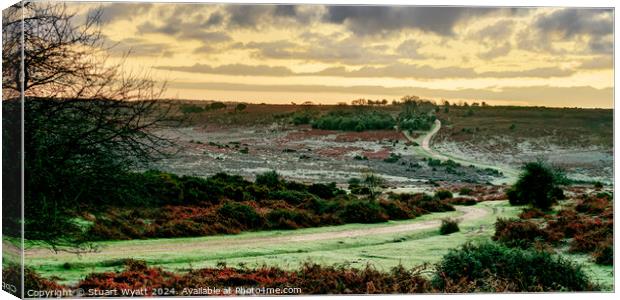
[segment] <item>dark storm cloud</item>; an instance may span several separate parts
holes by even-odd
[[[612,34],[613,30],[613,21],[611,17],[612,10],[608,9],[587,9],[581,8],[577,9],[567,8],[540,17],[536,20],[535,25],[539,30],[545,33],[553,33],[558,34],[563,38],[570,38],[578,35],[603,36]]]
[[[456,24],[469,18],[481,16],[502,10],[508,10],[499,8],[465,7],[410,7],[388,6],[328,6],[326,14],[324,16],[324,20],[331,23],[344,24],[353,32],[360,35],[365,35],[380,34],[410,28],[418,29],[427,32],[432,32],[441,35],[453,35]]]

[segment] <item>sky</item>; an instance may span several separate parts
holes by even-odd
[[[116,45],[108,51],[112,59],[120,59],[130,50],[125,62],[127,70],[147,70],[157,81],[167,81],[166,98],[280,103],[303,102],[328,103],[349,102],[357,98],[394,100],[408,94],[439,101],[482,101],[498,105],[530,105],[560,107],[613,107],[613,9],[592,8],[557,8],[374,6],[279,5],[258,5],[182,3],[70,3],[83,14],[102,8],[102,31],[107,45]]]

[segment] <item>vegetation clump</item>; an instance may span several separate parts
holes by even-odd
[[[536,208],[547,210],[558,200],[564,199],[563,191],[558,186],[560,177],[549,167],[541,161],[526,163],[523,167],[523,171],[520,175],[518,180],[507,193],[509,201],[512,205],[524,205],[528,204]]]
[[[585,291],[598,289],[590,281],[582,267],[562,257],[551,254],[547,252],[530,249],[526,250],[515,248],[510,248],[498,244],[486,242],[478,245],[467,243],[459,249],[451,250],[437,265],[437,271],[432,279],[435,286],[441,290],[456,292],[465,292],[484,291],[488,292],[501,291],[526,292],[539,292],[564,290],[569,291]]]
[[[319,117],[311,123],[313,128],[332,130],[353,131],[380,130],[393,129],[396,124],[395,119],[390,114],[374,110],[358,110],[354,111],[331,111],[326,114]]]
[[[460,231],[458,224],[458,221],[453,219],[443,219],[441,223],[440,229],[439,231],[441,235],[447,235],[456,232]]]

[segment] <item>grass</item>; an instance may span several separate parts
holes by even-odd
[[[119,245],[136,247],[136,251],[129,255],[115,256],[96,254],[87,257],[72,255],[65,253],[43,257],[26,257],[27,264],[46,277],[57,276],[62,278],[61,283],[75,283],[89,273],[122,270],[122,259],[131,258],[144,260],[151,265],[174,271],[185,271],[193,268],[212,267],[223,261],[230,266],[248,266],[275,265],[284,269],[294,269],[308,261],[328,265],[345,265],[353,267],[363,267],[369,263],[377,268],[386,270],[399,264],[409,267],[436,262],[451,249],[455,248],[467,242],[489,241],[494,232],[494,223],[497,218],[517,217],[523,207],[510,206],[506,201],[479,202],[476,206],[487,210],[489,214],[481,218],[469,221],[464,221],[459,224],[461,231],[445,236],[440,235],[438,228],[374,236],[355,237],[283,244],[255,243],[238,247],[206,250],[180,251],[171,250],[165,254],[157,252],[149,254],[149,245],[173,241],[180,244],[198,241],[233,241],[242,239],[331,232],[349,229],[373,228],[413,223],[449,217],[458,218],[459,212],[432,213],[412,220],[396,221],[380,224],[353,224],[305,229],[251,232],[239,234],[193,238],[161,239],[103,242],[99,244],[108,247]],[[587,255],[562,254],[582,264],[593,280],[609,290],[613,289],[613,267],[595,265]],[[64,268],[66,262],[70,268]]]
[[[99,245],[110,247],[121,244],[145,251],[136,250],[132,255],[114,256],[98,254],[81,257],[64,253],[42,257],[27,257],[26,262],[44,276],[60,276],[64,282],[74,282],[91,272],[114,271],[122,268],[121,258],[130,258],[146,260],[149,264],[173,270],[183,270],[216,265],[220,262],[225,262],[229,265],[243,264],[248,266],[275,265],[287,269],[293,269],[308,260],[323,264],[344,264],[358,267],[362,267],[369,263],[381,269],[393,267],[401,263],[406,266],[415,266],[425,263],[438,261],[448,250],[468,241],[487,240],[493,233],[493,223],[497,217],[515,216],[520,212],[518,208],[508,206],[506,202],[485,202],[477,205],[488,210],[489,214],[483,218],[461,223],[461,231],[448,236],[440,236],[437,228],[432,229],[375,236],[356,237],[284,244],[266,244],[256,243],[241,247],[204,250],[182,251],[172,250],[164,255],[160,253],[149,253],[149,246],[169,240],[147,240],[104,242]],[[171,239],[180,244],[196,241],[232,241],[240,239],[329,232],[350,229],[376,228],[458,216],[459,212],[447,212],[421,216],[413,220],[399,221],[392,221],[385,224],[358,224],[302,229],[294,231],[268,231],[243,233],[238,235]],[[69,269],[65,269],[65,263],[69,264]],[[482,224],[483,230],[479,231]]]
[[[448,114],[440,110],[439,117],[445,126],[440,133],[439,139],[445,139],[459,142],[468,141],[484,141],[496,136],[503,136],[506,143],[499,145],[503,149],[511,149],[515,143],[525,138],[543,138],[550,143],[559,145],[583,147],[589,145],[608,147],[613,147],[613,110],[607,109],[550,108],[497,106],[495,107],[482,107],[472,108],[475,114],[467,116],[466,112],[470,108],[458,107],[450,107]]]

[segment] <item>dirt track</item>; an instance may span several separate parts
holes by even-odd
[[[220,250],[228,248],[233,249],[249,245],[254,246],[301,242],[306,242],[335,239],[387,234],[414,231],[435,228],[439,226],[441,221],[438,219],[391,226],[380,225],[375,228],[365,228],[305,234],[303,233],[261,238],[253,237],[246,238],[238,237],[227,239],[199,239],[190,242],[171,239],[163,239],[156,243],[151,243],[144,245],[128,242],[125,246],[122,242],[112,247],[102,248],[100,252],[83,254],[84,259],[90,256],[102,256],[128,257],[140,255],[160,253],[164,255],[174,249],[175,252],[181,251],[186,252]],[[472,206],[456,206],[457,211],[464,213],[458,218],[463,221],[478,219],[488,215],[489,211],[483,208]],[[65,253],[54,253],[49,250],[39,248],[26,250],[26,257],[31,258],[54,258],[59,259],[65,256],[75,256],[75,254]]]
[[[437,119],[430,131],[416,139],[412,138],[410,134],[403,130],[403,132],[407,139],[420,145],[417,149],[419,153],[428,157],[444,161],[450,159],[465,166],[472,165],[479,168],[489,168],[497,170],[503,173],[506,177],[495,180],[494,184],[505,184],[503,183],[511,184],[515,182],[518,175],[517,171],[507,166],[493,165],[488,165],[449,155],[440,153],[430,148],[430,143],[433,138],[441,128],[441,122]]]

